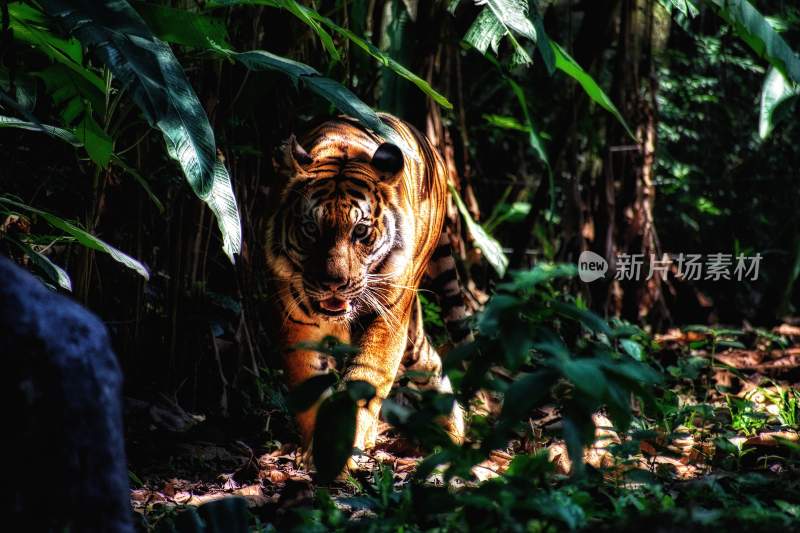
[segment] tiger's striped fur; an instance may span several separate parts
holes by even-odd
[[[358,411],[354,447],[364,450],[374,445],[381,402],[388,395],[402,362],[405,368],[427,372],[432,378],[417,385],[450,392],[450,384],[441,374],[441,360],[423,332],[420,306],[416,293],[425,272],[442,291],[441,304],[455,340],[463,339],[465,309],[447,239],[442,231],[448,194],[446,165],[428,140],[413,127],[390,115],[380,116],[418,155],[413,159],[346,116],[323,123],[297,142],[292,136],[282,148],[275,165],[284,180],[268,220],[266,254],[275,292],[275,325],[281,346],[286,377],[291,388],[328,369],[328,363],[318,353],[294,348],[300,342],[317,342],[330,335],[359,346],[360,350],[345,373],[345,380],[364,380],[376,387],[376,397]],[[314,408],[298,415],[298,424],[307,449],[313,436],[315,413]],[[445,426],[456,441],[463,439],[463,415],[458,405]]]

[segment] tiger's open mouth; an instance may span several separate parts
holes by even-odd
[[[349,312],[351,308],[350,301],[335,296],[331,296],[322,300],[314,301],[313,306],[317,311],[328,316],[337,317],[343,316]]]

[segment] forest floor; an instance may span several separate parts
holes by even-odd
[[[669,394],[658,404],[663,416],[649,422],[649,436],[635,441],[635,447],[619,454],[619,446],[631,441],[629,434],[618,435],[600,412],[595,418],[598,441],[583,459],[599,474],[600,492],[611,492],[604,511],[582,522],[584,528],[601,521],[607,529],[615,521],[624,524],[627,514],[647,512],[658,499],[661,513],[691,502],[683,517],[698,528],[711,527],[720,515],[733,513],[757,525],[761,516],[800,527],[800,392],[800,327],[784,324],[770,331],[746,327],[740,330],[701,328],[673,329],[655,337],[656,349],[650,357],[669,380]],[[145,530],[165,530],[183,510],[233,495],[243,497],[250,511],[250,524],[278,524],[301,509],[312,509],[320,502],[313,475],[301,468],[294,436],[284,430],[283,442],[262,438],[231,438],[231,428],[210,428],[198,418],[184,413],[158,416],[151,408],[150,415],[163,420],[172,417],[195,427],[183,432],[133,431],[128,436],[132,488],[131,500]],[[326,487],[326,492],[348,520],[374,515],[369,503],[380,483],[400,492],[410,482],[423,452],[382,423],[378,446],[368,452],[370,462],[359,472]],[[473,469],[472,485],[502,475],[516,455],[547,449],[556,475],[562,484],[572,468],[565,447],[558,437],[560,415],[553,409],[540,409],[530,421],[530,429]],[[629,477],[621,484],[619,472],[636,469],[650,477],[636,482],[656,488],[623,499],[624,488],[631,488]],[[264,413],[270,427],[292,427],[285,412]],[[427,481],[442,484],[435,474]]]

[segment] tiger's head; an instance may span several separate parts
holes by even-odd
[[[364,310],[379,310],[384,301],[386,284],[405,263],[407,253],[403,244],[409,233],[399,202],[398,187],[404,168],[403,154],[397,146],[387,143],[368,142],[362,137],[358,142],[319,134],[306,151],[293,136],[282,146],[276,158],[276,169],[284,180],[279,205],[269,221],[267,241],[267,258],[275,277],[282,281],[288,293],[283,295],[284,302],[308,315],[330,320],[349,320]]]

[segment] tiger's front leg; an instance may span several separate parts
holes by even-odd
[[[376,395],[366,406],[359,408],[357,415],[354,447],[363,450],[373,447],[376,442],[378,418],[383,400],[389,395],[405,350],[411,305],[413,300],[413,294],[406,295],[390,311],[389,316],[398,317],[397,322],[389,324],[386,318],[379,316],[362,336],[360,346],[361,350],[351,363],[344,381],[366,381],[375,387]]]
[[[332,336],[345,343],[350,343],[350,329],[342,325],[322,322],[318,324],[299,324],[295,322],[289,322],[284,327],[282,338],[283,365],[288,387],[293,389],[312,377],[332,371],[328,364],[328,358],[316,351],[296,348],[299,343],[320,342],[327,336]],[[321,402],[322,398],[305,411],[296,414],[296,421],[301,438],[301,443],[304,450],[304,462],[310,464],[310,455],[314,432],[317,408]]]

